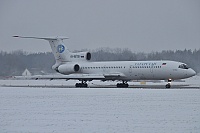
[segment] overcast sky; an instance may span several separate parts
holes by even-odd
[[[12,38],[13,35],[34,36],[44,37],[51,36],[65,36],[71,39],[63,41],[71,51],[76,50],[80,50],[86,48],[91,50],[102,47],[121,48],[128,48],[134,52],[146,52],[168,50],[200,49],[200,0],[0,0],[0,50],[6,51],[21,50],[35,52],[42,52],[51,51],[48,41],[28,39],[20,39]]]

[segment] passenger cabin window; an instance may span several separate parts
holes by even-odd
[[[180,64],[178,68],[185,69],[189,69],[189,67],[185,64],[181,64],[181,66]]]

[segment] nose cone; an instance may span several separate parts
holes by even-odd
[[[191,77],[196,75],[196,72],[192,69],[190,68],[188,73],[188,77],[189,75]]]

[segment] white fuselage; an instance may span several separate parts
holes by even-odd
[[[101,74],[105,75],[114,74],[120,74],[119,78],[116,79],[125,80],[155,80],[182,79],[190,77],[195,75],[196,74],[194,70],[190,68],[186,69],[179,68],[179,65],[184,64],[180,62],[170,61],[110,61],[108,62],[78,62],[79,66],[80,64],[80,69],[77,73],[88,74]],[[63,74],[67,74],[68,73],[60,72]],[[65,64],[69,64],[71,63],[67,63]]]
[[[56,71],[62,74],[67,75],[76,73],[89,74],[84,77],[69,77],[65,79],[76,79],[84,81],[97,79],[110,80],[122,80],[124,85],[124,81],[135,80],[167,80],[171,79],[173,80],[178,79],[182,79],[190,77],[195,75],[197,73],[192,69],[190,68],[184,63],[173,61],[165,61],[167,60],[161,61],[118,61],[96,62],[90,62],[91,56],[90,52],[85,52],[71,53],[63,43],[63,39],[68,39],[65,37],[31,37],[15,36],[13,37],[26,38],[41,39],[49,41],[49,43],[52,49],[56,62],[52,67]],[[77,87],[83,87],[84,83],[80,83],[82,84],[77,84]],[[100,77],[93,77],[95,73]],[[167,88],[169,87],[171,86],[167,86]]]

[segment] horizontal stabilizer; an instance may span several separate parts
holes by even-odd
[[[62,39],[60,40],[68,39],[70,38],[64,37],[58,37],[60,36],[54,37],[32,37],[20,36],[16,35],[12,37],[21,38],[27,38],[38,39],[51,40],[55,40]]]

